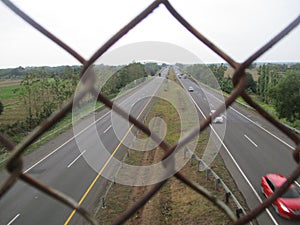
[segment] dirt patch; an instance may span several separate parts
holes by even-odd
[[[0,82],[0,87],[4,87],[8,86],[17,85],[21,83],[21,80],[9,79],[1,79]]]
[[[254,81],[258,81],[259,76],[258,72],[256,68],[252,68],[254,69],[246,69],[246,72],[249,72],[252,76],[254,80]],[[231,78],[234,72],[234,69],[232,67],[228,67],[226,71],[224,73],[224,77],[229,77]]]
[[[139,210],[137,212],[134,217],[131,217],[129,221],[125,224],[162,224],[163,217],[162,217],[160,208],[156,207],[159,205],[160,197],[160,193],[158,193],[145,205]],[[133,204],[140,197],[152,188],[152,185],[148,186],[138,187],[133,187],[131,199],[134,199]],[[156,151],[146,153],[144,158],[142,161],[142,165],[147,165],[155,160],[159,160],[161,159],[161,155],[158,150],[154,150]]]
[[[16,98],[12,98],[14,99],[3,100],[2,102],[4,106],[4,108],[3,112],[0,117],[0,123],[3,124],[8,124],[13,123],[17,121],[23,121],[26,117],[26,111],[24,108],[23,104]]]

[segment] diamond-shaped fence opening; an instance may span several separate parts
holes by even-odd
[[[104,44],[89,60],[85,60],[82,56],[31,18],[21,10],[8,0],[1,1],[25,21],[78,60],[83,66],[81,73],[81,78],[91,65],[128,32],[144,19],[160,5],[163,4],[174,18],[201,42],[203,43],[223,59],[234,68],[234,74],[232,78],[234,89],[223,105],[216,110],[216,115],[227,109],[240,96],[260,114],[290,138],[295,143],[296,147],[293,152],[294,161],[299,164],[300,138],[271,116],[258,105],[245,91],[247,80],[245,73],[245,69],[251,65],[255,60],[267,51],[298,25],[300,21],[300,15],[294,21],[241,64],[235,61],[192,26],[179,14],[167,0],[157,0],[152,3]],[[39,137],[71,111],[73,105],[81,99],[88,93],[94,95],[98,101],[103,103],[109,108],[130,121],[131,123],[156,141],[165,152],[164,158],[168,157],[178,146],[184,146],[198,134],[208,127],[211,121],[210,116],[200,122],[200,127],[192,131],[183,139],[173,146],[163,141],[155,134],[151,134],[150,129],[131,115],[127,118],[127,113],[118,106],[113,104],[111,100],[101,93],[92,85],[86,85],[82,92],[76,95],[76,99],[71,99],[58,111],[54,113],[37,127],[17,146],[6,137],[0,133],[0,142],[11,152],[10,157],[5,166],[10,174],[9,178],[1,184],[0,195],[0,200],[5,194],[15,183],[19,179],[27,183],[68,206],[82,216],[88,221],[93,224],[99,224],[81,205],[71,198],[52,188],[23,172],[22,156],[26,148],[36,141]],[[250,221],[259,215],[265,209],[270,206],[275,199],[282,195],[300,174],[300,166],[298,165],[288,178],[284,185],[277,189],[273,195],[248,213],[240,218],[236,217],[235,213],[230,210],[226,204],[213,196],[204,188],[194,183],[178,172],[173,175],[195,191],[209,200],[221,210],[232,220],[232,224],[244,224]],[[114,220],[113,224],[121,224],[129,218],[150,199],[165,184],[167,179],[152,186],[150,190],[134,203],[135,204]],[[92,72],[89,77],[87,77],[84,82],[92,78]]]

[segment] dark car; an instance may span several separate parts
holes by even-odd
[[[288,189],[282,196],[278,198],[273,202],[273,206],[275,210],[279,215],[288,219],[300,218],[300,195],[295,186],[296,185],[291,185]],[[261,188],[262,192],[267,198],[271,196],[287,179],[283,175],[279,174],[268,174],[264,176],[263,176],[261,180]]]

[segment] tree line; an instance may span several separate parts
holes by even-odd
[[[39,124],[43,120],[56,110],[62,106],[64,102],[72,96],[77,85],[79,78],[79,73],[70,72],[67,68],[62,75],[58,75],[45,74],[41,75],[43,71],[35,70],[25,76],[21,82],[18,90],[17,90],[20,94],[24,107],[27,113],[26,121],[28,125],[29,130],[33,128]]]
[[[123,88],[127,85],[134,81],[144,77],[147,77],[148,75],[145,70],[145,66],[143,64],[139,63],[132,63],[128,65],[117,71],[109,78],[103,86],[101,91],[106,95],[111,98],[115,97],[121,90]]]
[[[67,70],[71,71],[75,73],[79,73],[82,67],[78,65],[73,65],[75,66],[62,66],[52,67],[48,66],[38,67],[18,67],[14,68],[0,69],[0,79],[22,79],[27,75],[33,72],[38,71],[40,72],[40,76],[47,75],[52,76],[59,75],[64,76],[64,72]]]

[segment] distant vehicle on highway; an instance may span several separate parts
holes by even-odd
[[[194,90],[194,89],[191,85],[188,89],[189,92],[193,92]]]
[[[280,197],[276,199],[273,203],[273,206],[276,212],[277,213],[281,216],[288,219],[292,219],[296,218],[300,219],[300,195],[295,186],[296,185],[291,185],[287,191]],[[261,190],[262,192],[267,198],[271,196],[287,179],[283,175],[279,174],[268,174],[264,176],[263,176],[261,180]]]
[[[214,118],[212,122],[215,123],[223,123],[224,121],[224,116],[222,114],[218,115],[218,116]],[[216,110],[211,110],[210,115],[211,117],[213,113],[215,113]]]

